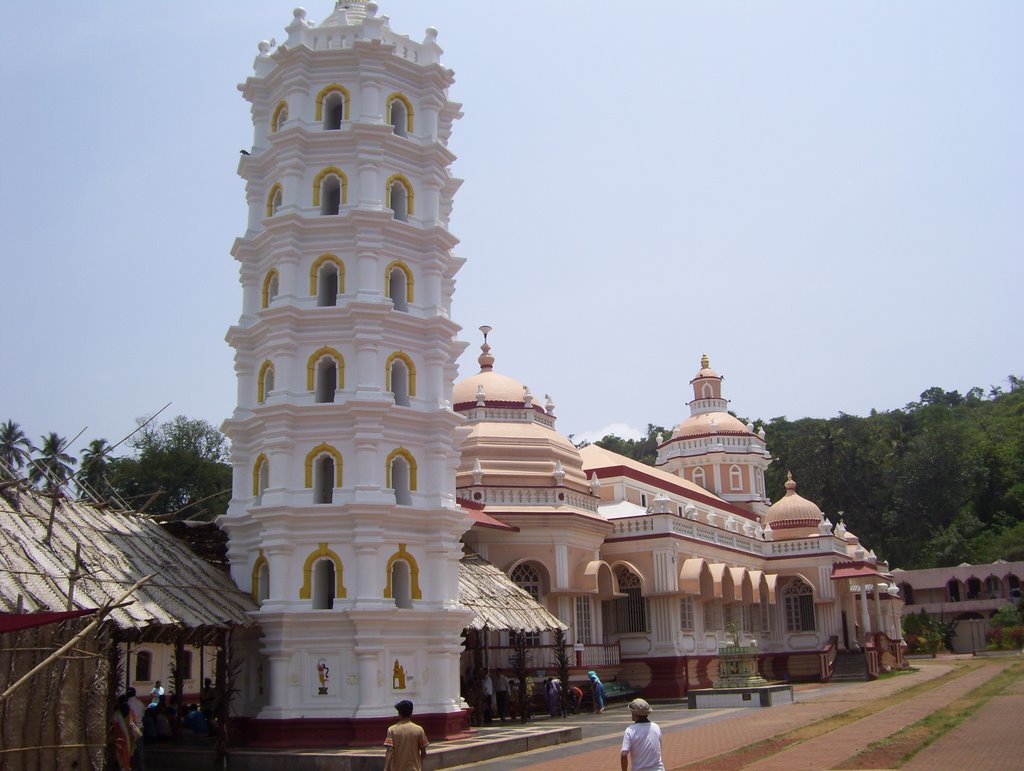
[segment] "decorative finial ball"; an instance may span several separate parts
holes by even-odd
[[[371,18],[375,17],[379,9],[379,7],[376,3],[371,1],[366,4],[366,9],[367,17]]]
[[[296,7],[293,11],[293,17],[300,20],[305,19],[307,15],[307,11],[302,7]]]
[[[258,45],[258,49],[261,54],[267,54],[269,51],[271,46],[270,41],[266,40],[261,40]]]
[[[425,31],[426,39],[430,41],[436,40],[438,34],[438,30],[431,26],[432,27],[427,27]]]

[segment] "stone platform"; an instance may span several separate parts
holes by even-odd
[[[772,706],[776,704],[788,704],[794,702],[793,686],[786,684],[773,684],[775,685],[747,686],[731,688],[716,688],[690,690],[687,694],[688,705],[690,709],[755,708]]]

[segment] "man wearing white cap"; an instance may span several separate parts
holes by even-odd
[[[634,771],[665,771],[661,753],[661,728],[649,720],[650,706],[646,700],[637,697],[628,705],[634,722],[625,731],[621,748],[620,759],[622,771],[628,771],[630,759]]]

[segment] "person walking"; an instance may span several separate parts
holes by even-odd
[[[605,689],[600,679],[595,671],[588,671],[588,677],[590,681],[593,705],[593,712],[600,714],[604,712],[605,706]]]
[[[651,708],[648,702],[641,698],[636,698],[628,705],[634,722],[625,730],[620,753],[621,771],[628,771],[630,762],[634,771],[665,771],[661,752],[662,734],[659,726],[649,720]]]
[[[423,728],[411,720],[414,706],[411,700],[403,700],[394,705],[400,720],[388,728],[384,743],[385,749],[384,771],[422,771],[423,765],[426,755],[426,749],[429,743]]]
[[[499,669],[497,676],[494,680],[494,684],[498,716],[503,723],[509,712],[509,681],[503,670]]]

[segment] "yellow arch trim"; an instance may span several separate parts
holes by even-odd
[[[265,556],[262,547],[258,551],[258,556],[253,565],[251,577],[251,589],[250,594],[255,602],[259,602],[259,573],[262,567],[269,566],[268,561]]]
[[[253,480],[252,478],[253,497],[259,495],[259,483],[260,473],[264,464],[270,463],[264,453],[260,453],[255,460],[253,468]]]
[[[348,183],[347,178],[342,170],[334,166],[328,166],[321,170],[316,176],[313,183],[313,206],[320,206],[320,194],[321,184],[327,176],[334,175],[338,177],[340,181],[340,203],[343,205],[347,203],[347,187]]]
[[[261,404],[265,402],[267,395],[265,391],[265,377],[268,370],[272,372],[274,371],[274,366],[271,360],[266,360],[261,366],[258,374],[257,387],[257,403]]]
[[[325,87],[317,94],[315,106],[315,121],[323,121],[323,105],[328,95],[334,92],[340,92],[343,96],[343,120],[349,120],[349,111],[351,99],[349,91],[343,86],[337,83],[333,83]]]
[[[339,451],[332,446],[326,443],[322,443],[311,450],[307,455],[305,461],[305,488],[312,488],[313,484],[313,465],[316,459],[325,453],[329,455],[335,460],[335,487],[342,487],[342,457]]]
[[[386,208],[391,208],[391,189],[393,184],[397,182],[405,188],[407,197],[406,199],[408,215],[414,215],[414,191],[411,183],[402,173],[397,173],[388,178],[385,184],[385,202]]]
[[[283,196],[283,186],[279,183],[275,183],[270,189],[266,203],[266,216],[269,217],[273,216],[274,212],[274,199],[279,193]]]
[[[288,105],[286,101],[282,100],[276,106],[273,112],[270,125],[271,133],[275,133],[279,129],[278,124],[279,119],[282,112],[288,113]]]
[[[399,260],[393,260],[385,269],[384,276],[385,296],[390,299],[391,297],[389,276],[393,269],[398,268],[406,275],[406,283],[407,299],[410,303],[414,301],[414,285],[415,283],[413,274],[410,268],[403,262]]]
[[[273,279],[276,278],[280,281],[279,272],[275,269],[271,269],[266,275],[263,282],[261,294],[261,309],[265,309],[269,307],[270,297],[270,286]]]
[[[392,121],[392,106],[395,101],[400,101],[406,109],[406,130],[408,134],[413,134],[414,118],[414,111],[410,100],[403,94],[399,92],[394,92],[387,97],[386,104],[386,120],[389,125]]]
[[[401,360],[406,367],[408,372],[409,388],[409,396],[416,396],[416,369],[414,363],[408,355],[400,351],[396,351],[389,356],[386,363],[385,377],[386,381],[386,390],[391,391],[391,372],[392,364],[397,360]]]
[[[333,551],[329,549],[327,543],[318,543],[318,548],[307,557],[303,569],[303,583],[299,593],[299,599],[311,600],[311,582],[312,570],[315,562],[322,558],[330,559],[334,564],[336,581],[335,598],[345,598],[347,593],[343,583],[343,565],[339,556]]]
[[[325,356],[329,356],[335,359],[337,366],[338,374],[338,389],[344,388],[344,359],[340,353],[333,348],[325,346],[319,349],[312,354],[308,360],[307,365],[307,391],[313,391],[315,382],[315,369],[318,362]]]
[[[339,294],[344,294],[345,265],[335,254],[325,253],[319,257],[312,263],[310,271],[310,296],[317,296],[317,284],[318,272],[323,265],[328,262],[333,262],[338,269],[338,284]]]
[[[395,562],[399,560],[403,560],[409,564],[411,584],[411,599],[422,599],[422,594],[418,580],[419,571],[418,564],[414,557],[406,551],[406,544],[399,544],[399,550],[389,558],[386,568],[386,586],[383,595],[385,599],[393,599],[392,574],[392,569]]]
[[[409,451],[403,448],[397,448],[388,455],[386,462],[386,486],[392,489],[392,463],[396,458],[401,457],[406,461],[409,466],[409,477],[410,491],[415,491],[417,488],[417,465],[415,459]]]

